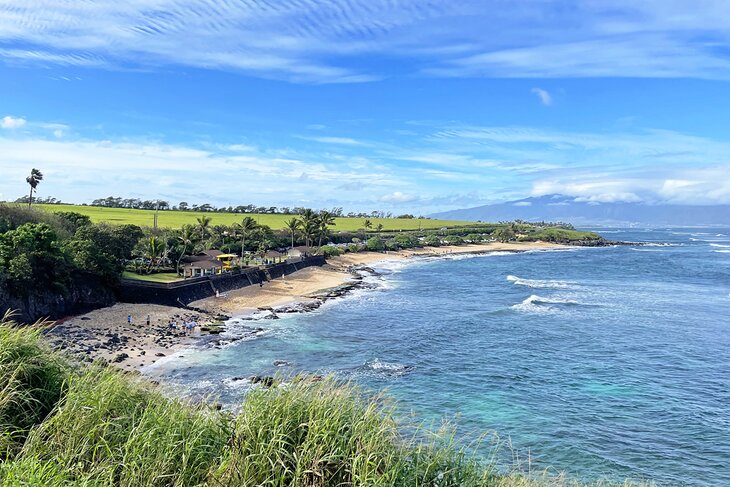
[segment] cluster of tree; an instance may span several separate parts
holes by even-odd
[[[143,233],[139,227],[132,225],[115,226],[103,224],[93,224],[87,216],[72,212],[48,213],[2,205],[0,209],[0,287],[17,296],[24,295],[34,289],[52,290],[64,294],[74,273],[85,273],[94,275],[111,285],[120,279],[126,260],[132,257],[132,251]]]
[[[251,204],[234,206],[225,206],[217,207],[208,203],[198,204],[192,204],[182,200],[177,205],[164,200],[144,200],[136,198],[125,198],[110,196],[109,197],[92,200],[91,206],[114,208],[122,208],[156,210],[164,210],[203,212],[218,212],[252,214],[269,214],[302,215],[310,209],[302,207],[292,207],[260,206]],[[412,219],[417,218],[411,214],[395,215],[391,212],[380,211],[362,212],[349,212],[345,214],[342,207],[336,207],[327,211],[336,217],[365,218],[399,218]],[[419,216],[418,219],[426,219]]]
[[[64,204],[61,200],[54,197],[34,197],[32,202],[39,204],[53,205],[57,205]],[[30,205],[31,203],[31,197],[27,195],[25,196],[15,199],[14,203]]]

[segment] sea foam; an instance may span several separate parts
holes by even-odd
[[[525,287],[544,289],[568,289],[574,286],[574,282],[554,280],[548,280],[526,279],[512,275],[508,275],[506,279],[516,285],[527,286]]]

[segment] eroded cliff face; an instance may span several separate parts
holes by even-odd
[[[65,292],[48,289],[34,289],[26,295],[17,296],[0,287],[0,315],[7,310],[16,310],[15,320],[24,323],[31,323],[42,318],[57,319],[73,314],[111,305],[116,302],[114,291],[109,285],[103,282],[96,276],[85,274],[77,274],[72,277],[71,282]]]

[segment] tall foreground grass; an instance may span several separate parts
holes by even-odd
[[[386,401],[330,379],[319,382],[304,382],[250,392],[237,415],[167,397],[141,379],[98,364],[85,370],[75,369],[40,342],[37,328],[19,328],[7,317],[0,319],[0,413],[4,454],[0,463],[0,486],[96,487],[101,486],[304,486],[505,486],[575,485],[560,478],[500,475],[466,450],[455,447],[448,436],[437,436],[431,443],[404,438]]]

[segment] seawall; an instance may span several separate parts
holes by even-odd
[[[156,304],[171,306],[186,306],[191,302],[210,297],[215,296],[217,291],[222,293],[253,285],[257,285],[261,282],[291,274],[306,267],[315,266],[321,266],[326,263],[324,256],[312,256],[295,263],[282,263],[264,267],[257,267],[220,275],[188,279],[182,282],[166,283],[157,283],[126,279],[122,280],[118,293],[119,302]]]

